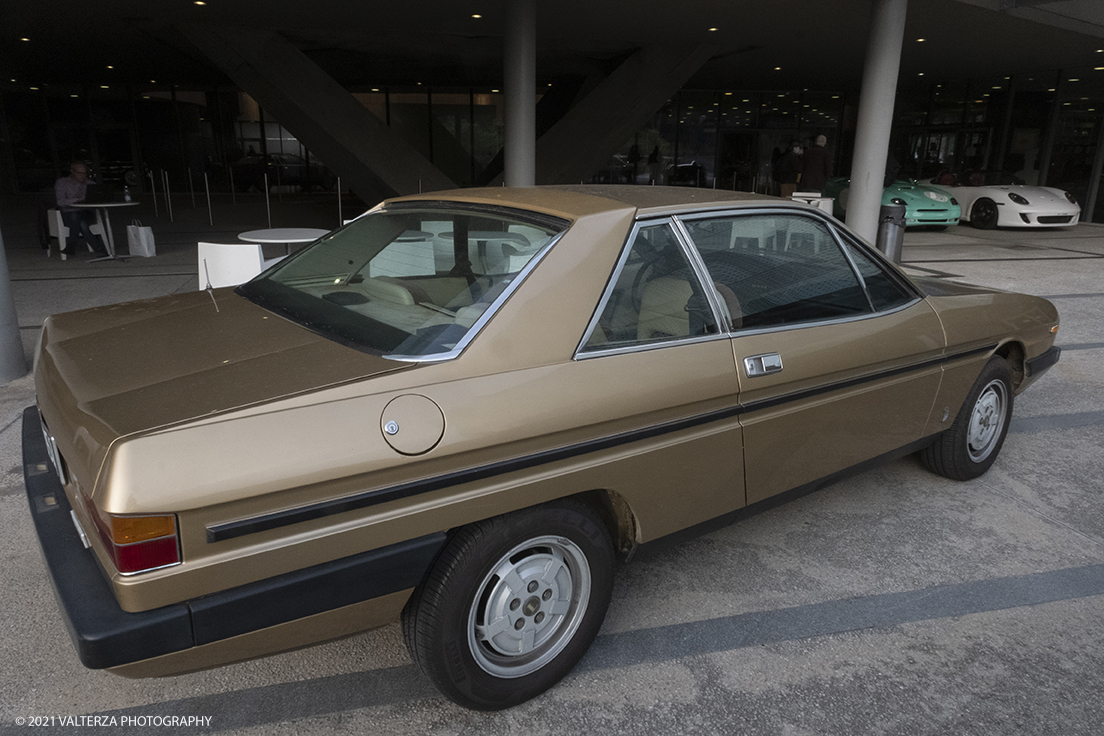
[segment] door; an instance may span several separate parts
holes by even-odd
[[[749,504],[814,481],[920,439],[939,385],[944,344],[939,319],[908,285],[857,242],[838,238],[836,229],[818,217],[781,211],[686,220],[685,225],[726,305],[731,329],[731,345],[739,376],[747,500]]]

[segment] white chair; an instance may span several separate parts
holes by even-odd
[[[261,243],[220,243],[198,242],[198,290],[205,290],[209,286],[213,288],[228,286],[235,286],[249,280],[287,256],[283,256],[265,260]]]
[[[51,239],[57,239],[59,252],[61,260],[66,260],[67,256],[63,251],[69,234],[69,229],[64,223],[61,211],[55,208],[49,208],[47,212],[47,220],[48,232]],[[89,227],[90,231],[99,235],[105,244],[107,243],[104,228],[97,222]],[[52,240],[48,240],[47,249],[47,258],[51,257],[52,251]],[[94,252],[94,248],[90,243],[86,243],[89,250]]]

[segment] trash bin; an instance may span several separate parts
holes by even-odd
[[[902,204],[881,205],[876,246],[893,262],[900,265],[905,225],[906,206]]]

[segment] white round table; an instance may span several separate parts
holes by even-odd
[[[283,244],[312,242],[327,234],[328,230],[317,228],[271,228],[248,231],[239,234],[238,239],[247,242],[274,244]]]
[[[103,228],[106,238],[105,246],[108,252],[107,256],[92,259],[88,262],[96,262],[104,260],[126,260],[126,256],[116,256],[113,232],[110,221],[109,213],[111,209],[117,208],[137,206],[139,201],[130,201],[128,202],[96,203],[75,203],[71,206],[76,209],[91,209],[95,211],[98,224]]]

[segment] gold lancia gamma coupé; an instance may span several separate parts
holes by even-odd
[[[506,708],[546,690],[573,668],[594,638],[608,607],[616,562],[643,543],[732,521],[768,504],[815,489],[873,461],[917,452],[932,471],[962,481],[984,474],[1000,453],[1016,396],[1058,360],[1056,310],[1046,299],[906,276],[834,220],[807,205],[756,195],[676,188],[576,186],[452,191],[391,199],[242,285],[55,315],[45,322],[35,360],[36,405],[24,413],[24,458],[31,511],[61,609],[83,664],[130,677],[170,676],[330,640],[400,619],[411,657],[446,696],[471,708]]]

